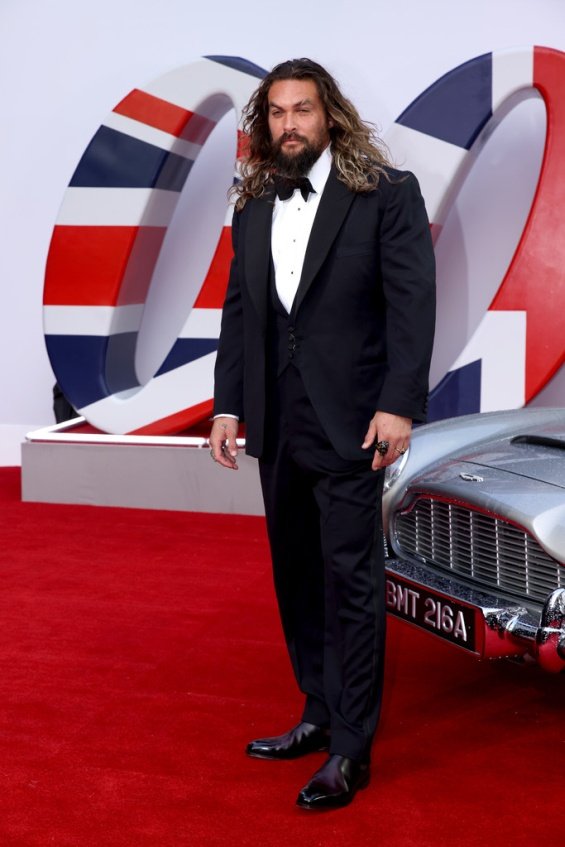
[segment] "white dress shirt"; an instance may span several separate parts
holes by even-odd
[[[332,160],[329,145],[313,165],[307,176],[315,192],[308,195],[306,202],[297,188],[289,199],[283,201],[276,197],[272,222],[271,247],[275,273],[275,282],[278,295],[286,311],[290,313],[299,283],[309,238],[322,193],[330,172]]]
[[[278,295],[285,309],[290,313],[299,283],[307,247],[318,206],[331,169],[332,159],[329,145],[313,165],[307,176],[315,192],[309,194],[306,202],[297,188],[288,200],[281,201],[277,196],[274,207],[272,223],[271,248],[275,273],[275,282]],[[213,416],[237,418],[237,416],[227,412]]]

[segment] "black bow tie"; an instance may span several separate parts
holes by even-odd
[[[294,179],[276,176],[274,179],[275,190],[279,199],[283,201],[289,199],[293,194],[296,189],[299,189],[304,200],[307,201],[309,192],[316,193],[307,177],[301,177]]]

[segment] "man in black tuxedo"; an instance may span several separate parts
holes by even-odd
[[[212,459],[227,468],[237,469],[237,420],[246,421],[246,452],[258,457],[280,614],[294,673],[306,700],[301,722],[283,735],[258,739],[247,746],[248,755],[273,759],[287,759],[326,749],[330,757],[298,794],[298,806],[311,809],[346,805],[369,780],[370,751],[381,705],[385,634],[384,569],[380,511],[384,469],[408,450],[412,421],[425,419],[435,310],[433,249],[424,204],[414,175],[391,168],[384,148],[325,69],[308,59],[299,59],[279,64],[262,82],[246,108],[244,128],[250,142],[232,224],[234,255],[224,308],[215,376],[215,416],[210,438]]]

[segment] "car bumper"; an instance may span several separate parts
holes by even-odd
[[[546,671],[559,672],[565,669],[565,589],[557,589],[548,595],[540,613],[492,594],[483,592],[417,562],[392,558],[386,560],[386,604],[388,612],[482,658],[498,658],[531,655]]]

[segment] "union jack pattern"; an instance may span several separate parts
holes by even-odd
[[[497,110],[515,94],[537,89],[545,101],[548,118],[544,157],[535,197],[514,256],[489,308],[468,343],[430,397],[430,420],[468,413],[522,407],[536,395],[565,361],[565,240],[557,233],[562,221],[554,212],[562,207],[565,170],[565,53],[547,48],[537,47],[484,54],[458,67],[437,80],[402,113],[385,136],[392,152],[419,176],[435,238],[441,230],[451,197],[450,190],[465,164],[471,148],[492,120],[497,121]]]
[[[231,210],[229,206],[211,265],[179,335],[155,376],[142,386],[135,372],[134,355],[147,293],[169,224],[192,166],[215,125],[233,105],[238,116],[265,71],[238,57],[210,56],[155,80],[143,90],[135,89],[117,105],[93,137],[77,167],[66,192],[53,233],[47,263],[44,296],[44,326],[47,350],[59,383],[71,403],[92,425],[109,432],[163,433],[178,431],[210,415],[214,360],[231,257]]]

